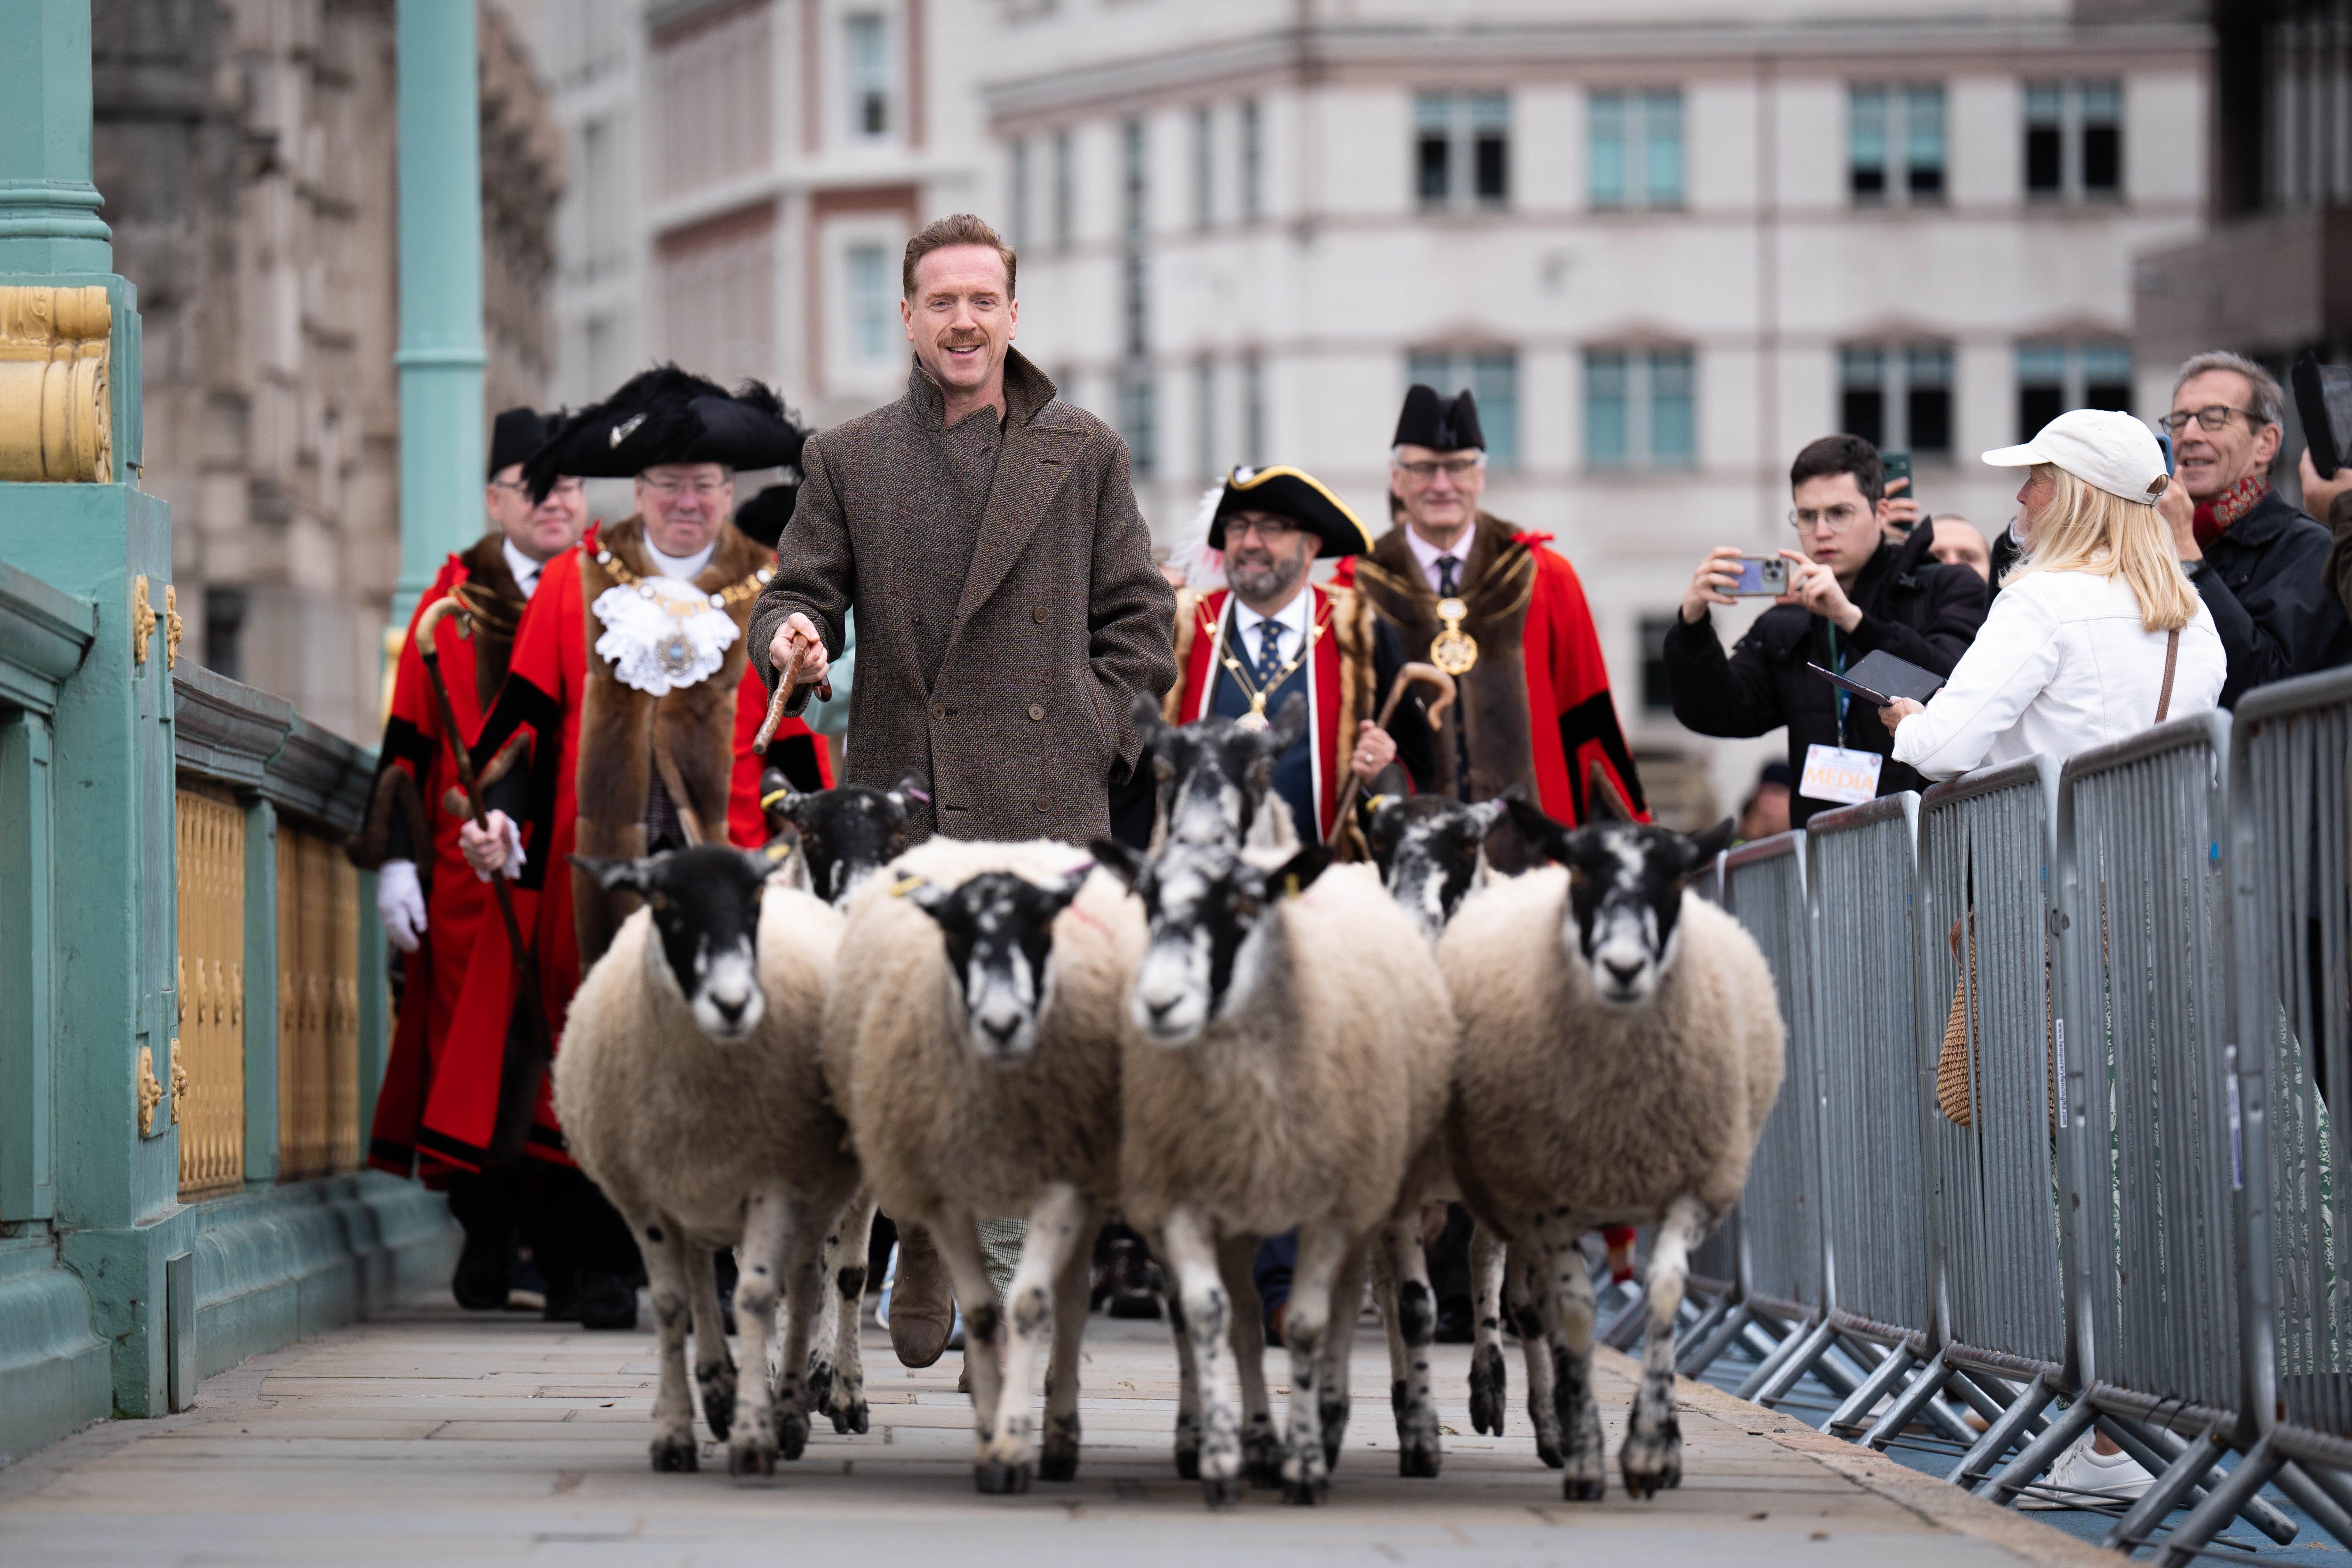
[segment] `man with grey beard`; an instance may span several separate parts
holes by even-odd
[[[1343,781],[1353,775],[1368,795],[1385,771],[1396,764],[1419,790],[1433,787],[1436,763],[1433,742],[1419,694],[1410,691],[1386,731],[1374,721],[1405,658],[1397,635],[1341,580],[1318,587],[1307,583],[1309,566],[1318,556],[1351,557],[1370,547],[1369,535],[1354,514],[1318,481],[1297,468],[1234,468],[1217,496],[1209,518],[1207,545],[1222,553],[1228,588],[1177,595],[1175,649],[1181,676],[1162,708],[1170,722],[1181,724],[1216,714],[1254,729],[1269,721],[1294,692],[1306,696],[1310,720],[1303,734],[1276,763],[1272,788],[1287,804],[1302,842],[1328,842],[1343,829],[1335,814]]]

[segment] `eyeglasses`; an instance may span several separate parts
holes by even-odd
[[[2241,415],[2251,428],[2265,422],[2252,411],[2215,404],[2195,410],[2192,416],[2205,431],[2218,431],[2225,427],[2231,414]],[[2158,423],[2168,435],[2177,437],[2192,416],[2189,411],[2174,411],[2161,417]]]
[[[680,494],[690,490],[698,500],[716,500],[729,485],[729,480],[703,479],[690,482],[676,479],[646,479],[640,481],[667,500],[677,499]]]
[[[1788,513],[1789,525],[1801,533],[1814,531],[1823,525],[1834,530],[1846,528],[1869,512],[1869,509],[1843,503],[1822,510],[1798,509]]]
[[[1232,516],[1226,520],[1225,535],[1229,548],[1243,536],[1253,531],[1263,544],[1275,545],[1286,542],[1302,531],[1290,520],[1275,517]]]
[[[559,478],[551,486],[549,492],[550,498],[576,499],[583,494],[583,483],[578,478]],[[490,487],[528,495],[530,488],[527,483],[493,480]]]
[[[1427,482],[1442,472],[1450,479],[1458,480],[1485,465],[1482,457],[1438,460],[1401,461],[1395,465],[1398,469],[1417,482]]]

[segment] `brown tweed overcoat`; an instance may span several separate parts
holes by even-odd
[[[846,781],[888,787],[911,771],[928,778],[933,803],[908,821],[914,837],[1023,839],[1047,837],[1080,843],[1109,833],[1108,788],[1129,778],[1142,744],[1129,721],[1136,695],[1158,699],[1173,681],[1172,591],[1152,562],[1149,532],[1133,499],[1126,444],[1103,421],[1056,398],[1054,384],[1017,352],[1008,352],[1002,445],[968,568],[940,559],[940,531],[929,521],[962,502],[942,447],[943,394],[919,365],[902,399],[809,439],[794,514],[781,541],[778,573],[760,599],[749,636],[757,668],[772,689],[776,675],[767,654],[777,626],[794,610],[806,615],[838,658],[846,612],[856,611],[858,647],[847,743]],[[927,616],[951,628],[936,684],[926,688],[914,630]]]

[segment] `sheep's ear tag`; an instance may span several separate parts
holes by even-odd
[[[1286,898],[1297,898],[1300,892],[1300,880],[1296,872],[1285,875],[1283,892]]]
[[[769,859],[780,862],[787,858],[792,852],[793,847],[789,841],[781,838],[763,847],[763,851]]]
[[[916,889],[927,885],[927,879],[919,876],[908,875],[891,888],[891,896],[900,898],[905,897]]]

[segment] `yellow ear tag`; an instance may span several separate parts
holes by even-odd
[[[891,889],[891,897],[904,897],[915,889],[927,885],[927,879],[918,876],[908,876],[905,877]]]
[[[1363,802],[1364,809],[1376,814],[1391,796],[1385,793],[1374,795]]]
[[[764,852],[770,859],[780,862],[787,858],[792,852],[793,847],[790,842],[781,839],[764,847]]]
[[[1284,896],[1287,898],[1297,898],[1300,891],[1299,879],[1296,873],[1286,874],[1284,882]]]
[[[763,811],[771,808],[776,804],[788,796],[793,792],[788,787],[774,791],[761,797],[758,806]]]

